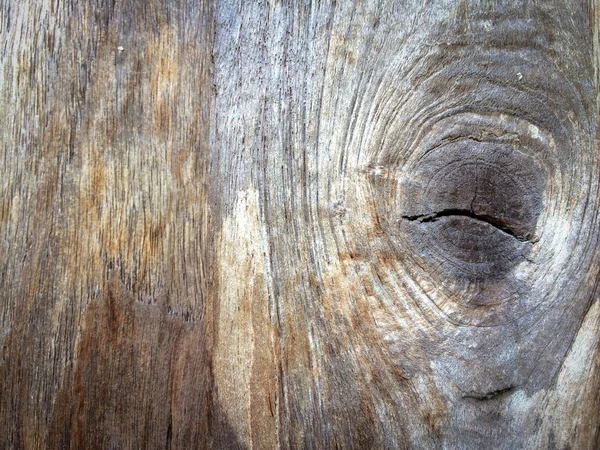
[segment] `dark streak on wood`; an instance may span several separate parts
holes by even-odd
[[[445,209],[435,213],[423,215],[409,216],[402,216],[402,218],[411,221],[417,221],[420,223],[428,223],[437,221],[444,217],[459,216],[468,218],[486,223],[518,240],[523,242],[529,240],[527,236],[522,236],[513,231],[510,226],[504,221],[493,216],[475,213],[471,210],[457,209]]]

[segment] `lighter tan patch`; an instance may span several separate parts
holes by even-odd
[[[219,304],[216,316],[216,329],[214,359],[214,376],[219,403],[239,439],[249,448],[275,448],[275,414],[271,413],[276,393],[274,382],[272,343],[272,328],[269,317],[267,288],[265,280],[264,253],[258,205],[258,193],[254,188],[238,193],[234,214],[226,219],[217,241],[217,254],[222,255],[218,264],[219,294]]]

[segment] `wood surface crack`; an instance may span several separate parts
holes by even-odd
[[[485,401],[497,398],[511,392],[515,389],[515,386],[509,386],[504,388],[503,388],[486,393],[481,393],[483,394],[473,392],[463,395],[462,398],[475,400],[480,401]]]
[[[478,214],[470,209],[445,209],[435,213],[415,215],[403,215],[402,218],[409,221],[415,221],[422,223],[434,222],[444,217],[460,216],[487,223],[502,232],[522,242],[534,242],[530,240],[528,235],[523,235],[518,233],[508,226],[504,220],[485,214]]]

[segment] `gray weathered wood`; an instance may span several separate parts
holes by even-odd
[[[598,24],[600,5],[592,0],[299,2],[32,0],[0,3],[0,152],[0,449],[259,448],[592,449],[600,447],[599,260]]]

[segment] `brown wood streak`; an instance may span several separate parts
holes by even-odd
[[[599,73],[599,0],[474,1],[227,2],[146,0],[29,0],[0,3],[0,312],[0,449],[277,448],[600,448],[600,305],[598,298]],[[523,239],[508,246],[515,252],[481,271],[452,256],[453,246],[435,246],[439,234],[478,229],[467,217],[494,225],[497,241],[502,226]],[[483,155],[482,162],[524,178],[496,197],[493,183],[483,192],[464,165],[465,154]],[[451,163],[462,169],[448,184],[429,192],[422,187]],[[530,192],[517,214],[499,219],[497,209]],[[535,248],[520,246],[534,235]]]
[[[210,108],[213,96],[211,81],[212,8],[209,2],[108,1],[64,1],[2,2],[2,93],[2,203],[0,226],[2,245],[0,296],[3,351],[0,366],[0,448],[199,448],[207,446],[211,399],[209,298],[209,262],[208,167]]]

